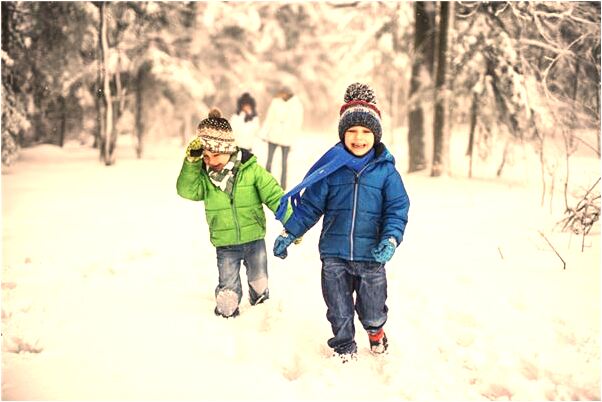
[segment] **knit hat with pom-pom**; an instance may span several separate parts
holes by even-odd
[[[353,83],[347,87],[344,98],[344,103],[340,109],[340,118],[338,127],[340,140],[344,141],[345,132],[350,128],[354,126],[361,126],[370,129],[374,135],[374,143],[376,144],[380,142],[382,136],[381,117],[380,111],[376,105],[376,98],[373,90],[368,85],[360,83]]]
[[[220,153],[231,154],[237,151],[234,137],[231,126],[227,120],[223,118],[219,109],[213,108],[209,113],[207,118],[201,121],[197,127],[197,134],[201,139],[203,143],[203,148],[214,153]]]

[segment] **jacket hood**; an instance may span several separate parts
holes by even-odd
[[[239,170],[241,170],[245,169],[253,164],[257,163],[257,159],[255,155],[251,152],[248,150],[243,148],[239,148],[242,152],[241,160],[241,164],[239,168]]]
[[[241,161],[241,165],[244,165],[254,157],[255,157],[254,160],[256,160],[256,158],[254,154],[248,150],[243,148],[240,148],[238,149],[242,151]]]
[[[389,162],[395,165],[395,159],[394,157],[382,142],[380,143],[379,143],[374,146],[375,152],[375,160],[381,162],[379,161]]]

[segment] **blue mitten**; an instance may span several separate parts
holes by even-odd
[[[287,250],[288,246],[295,241],[296,237],[284,231],[276,238],[273,249],[274,256],[284,259],[288,256]]]
[[[372,254],[378,263],[384,264],[389,261],[392,257],[396,249],[397,245],[396,241],[393,237],[389,237],[391,238],[384,239],[372,250]]]

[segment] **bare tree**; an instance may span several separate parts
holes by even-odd
[[[107,2],[100,2],[99,7],[100,21],[99,32],[100,68],[104,105],[104,133],[102,131],[100,152],[102,160],[107,166],[112,165],[115,161],[114,153],[115,143],[113,136],[113,110],[110,83],[110,75],[108,69],[108,54],[109,48],[107,38]]]
[[[412,68],[412,74],[410,86],[410,97],[408,138],[409,152],[409,163],[408,172],[413,172],[422,170],[426,168],[426,164],[424,140],[425,133],[424,126],[424,115],[421,98],[422,76],[432,77],[434,58],[434,3],[418,1],[414,3],[415,24],[414,41],[414,58]]]
[[[439,6],[438,42],[437,43],[437,63],[435,87],[435,111],[433,127],[433,136],[434,140],[433,149],[433,158],[431,174],[434,177],[442,175],[445,168],[446,153],[445,144],[446,140],[445,135],[445,119],[447,112],[446,75],[447,57],[447,47],[449,15],[449,10],[450,6],[448,2],[441,2]]]

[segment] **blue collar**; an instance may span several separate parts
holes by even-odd
[[[359,172],[374,158],[375,152],[374,148],[372,148],[368,153],[363,156],[360,157],[353,155],[354,159],[353,161],[347,164],[345,164],[354,170],[354,171]]]

